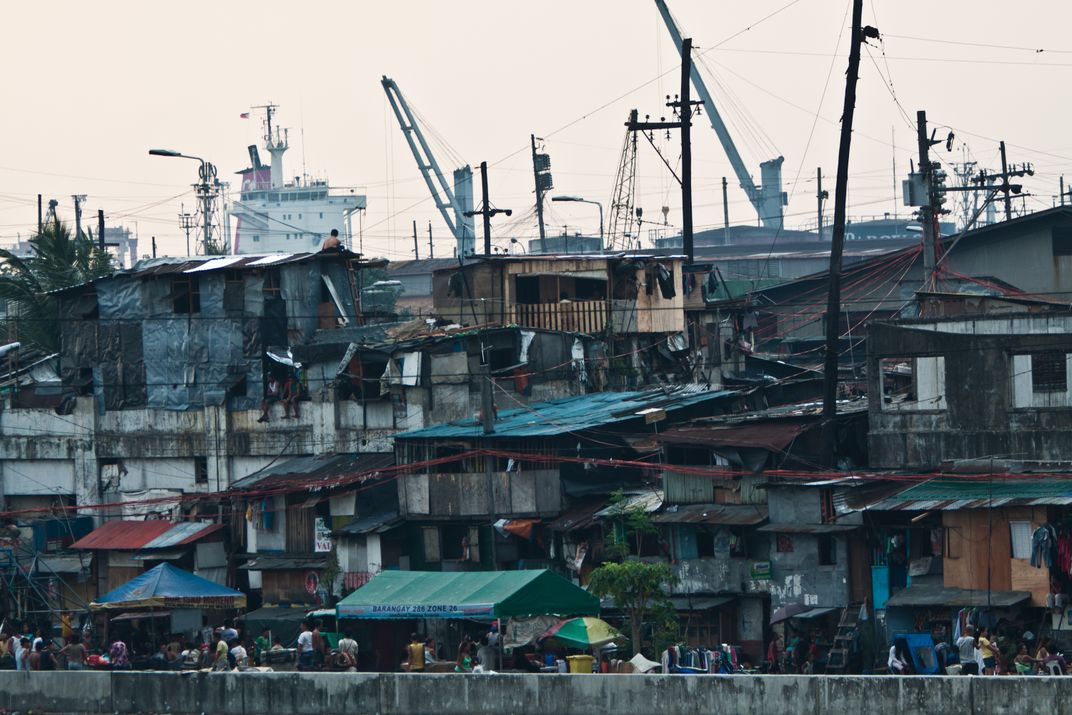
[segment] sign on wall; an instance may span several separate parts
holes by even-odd
[[[323,553],[330,552],[333,547],[333,542],[331,536],[331,531],[324,517],[316,517],[314,523],[314,551],[317,553]]]

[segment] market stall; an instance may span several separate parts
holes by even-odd
[[[579,616],[598,615],[600,607],[598,598],[550,570],[521,570],[517,571],[451,572],[384,571],[339,602],[337,609],[340,628],[345,628],[346,620],[397,621],[414,621],[418,619],[492,621],[503,619],[550,615],[563,616]],[[389,642],[383,641],[376,645],[388,653],[399,652],[407,641],[408,631],[401,627]]]

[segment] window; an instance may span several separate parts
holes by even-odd
[[[174,312],[178,314],[195,314],[200,312],[199,278],[184,276],[173,278],[172,283],[172,290],[170,296],[172,300]]]
[[[1066,355],[1058,351],[1048,351],[1031,355],[1031,365],[1032,387],[1033,392],[1067,392],[1067,380]]]
[[[323,212],[320,212],[319,214],[319,218],[322,219],[324,218],[324,216]]]
[[[825,524],[836,523],[836,514],[833,501],[833,489],[822,489],[820,493],[820,508],[821,522]]]
[[[194,458],[194,470],[195,484],[208,484],[208,470],[207,457],[199,456]]]
[[[1059,256],[1072,256],[1072,226],[1060,226],[1052,228],[1052,255],[1056,257]]]
[[[1032,524],[1028,521],[1009,521],[1011,545],[1011,554],[1013,559],[1022,559],[1027,560],[1031,558],[1032,544]]]
[[[253,235],[252,240],[255,242],[260,242],[261,238],[260,239],[260,235]]]
[[[263,292],[264,296],[270,296],[279,297],[281,293],[279,274],[275,271],[265,272],[263,286]]]
[[[244,310],[244,287],[242,273],[239,271],[226,271],[224,277],[225,283],[224,283],[223,306],[225,311],[229,313],[236,313],[241,314]]]
[[[793,545],[792,536],[788,534],[776,534],[776,551],[779,553],[789,553],[793,552]]]
[[[833,534],[820,534],[817,539],[818,547],[818,561],[819,565],[824,566],[835,565],[837,562],[837,540]]]

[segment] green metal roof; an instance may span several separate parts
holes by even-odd
[[[599,615],[599,599],[550,570],[522,570],[514,571],[456,572],[383,571],[337,604],[337,617],[362,619],[465,618],[499,618],[541,615]]]
[[[642,411],[660,409],[668,412],[700,404],[707,401],[736,394],[734,390],[707,390],[688,387],[669,391],[657,390],[622,392],[606,392],[574,396],[513,409],[500,411],[495,422],[495,433],[484,435],[480,421],[470,418],[395,435],[395,439],[529,437],[553,436],[644,417]]]
[[[1072,479],[1011,477],[996,476],[991,478],[984,476],[960,479],[952,478],[935,479],[915,485],[868,507],[869,510],[953,510],[1016,506],[1071,505],[1072,501]]]

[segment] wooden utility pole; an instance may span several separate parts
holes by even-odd
[[[99,208],[98,213],[98,238],[100,250],[106,250],[105,235],[105,223],[104,210]]]
[[[43,204],[42,206],[43,199],[42,194],[39,193],[37,196],[37,225],[38,229],[37,232],[39,236],[43,232]]]
[[[152,236],[151,239],[152,253],[152,257],[155,258],[157,257],[157,248],[155,236]]]
[[[430,220],[428,223],[428,240],[429,258],[434,260],[434,247],[433,242],[432,225]]]
[[[729,246],[730,242],[730,237],[728,203],[728,183],[726,177],[722,177],[722,192],[724,220],[724,224],[723,245]]]
[[[681,160],[682,164],[680,181],[682,192],[682,247],[688,262],[692,263],[694,255],[691,149],[691,118],[693,105],[701,105],[703,101],[691,101],[691,58],[692,42],[691,38],[682,39],[681,53],[682,60],[681,75],[681,90],[675,101],[667,101],[666,106],[678,109],[678,121],[637,122],[638,112],[633,110],[626,125],[630,131],[642,131],[647,132],[669,129],[681,129]],[[640,208],[637,212],[639,221]]]
[[[824,202],[828,197],[828,192],[824,191],[822,187],[822,171],[821,167],[817,169],[817,191],[816,195],[817,201],[817,231],[819,241],[823,241],[823,212]]]
[[[417,231],[416,220],[412,221],[414,251],[415,259],[419,261],[419,252]]]
[[[513,212],[509,209],[491,209],[488,192],[487,162],[483,161],[480,165],[481,175],[482,199],[482,208],[478,211],[468,211],[463,214],[466,216],[472,216],[481,215],[483,219],[484,243],[484,255],[491,255],[491,226],[490,221],[492,216],[502,213],[509,217]]]
[[[1000,141],[999,147],[1001,162],[1001,168],[1003,179],[1004,207],[1006,221],[1011,220],[1012,216],[1011,194],[1009,180],[1008,182],[1009,174],[1007,162],[1006,147],[1004,141]]]
[[[830,260],[824,372],[823,428],[828,461],[832,463],[835,456],[836,436],[837,432],[835,423],[838,386],[838,344],[840,332],[840,291],[843,247],[845,234],[849,163],[856,95],[862,44],[866,37],[878,37],[878,31],[871,27],[862,28],[862,10],[863,0],[853,0],[853,12],[850,47],[839,148],[834,200],[834,211]]]
[[[681,149],[682,215],[682,230],[683,250],[690,265],[694,261],[694,252],[692,189],[691,132],[692,105],[690,100],[691,92],[691,62],[692,38],[683,38],[681,52],[682,61],[680,87],[680,99],[678,107],[681,126]]]
[[[545,238],[545,228],[543,210],[543,201],[545,189],[541,179],[541,170],[536,149],[535,138],[534,134],[530,134],[531,148],[536,200],[535,206],[538,220],[539,236],[542,246]]]
[[[919,209],[919,219],[923,229],[923,250],[924,288],[928,286],[931,277],[935,268],[935,221],[933,167],[929,155],[929,149],[932,143],[927,132],[927,119],[925,110],[918,110],[917,117],[918,171],[922,178],[924,191],[923,202]]]

